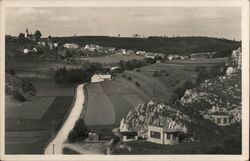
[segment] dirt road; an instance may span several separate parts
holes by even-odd
[[[55,138],[51,141],[47,147],[44,152],[44,154],[62,154],[63,150],[63,144],[67,137],[71,129],[74,127],[75,123],[78,119],[81,113],[85,99],[84,94],[84,88],[83,90],[84,84],[81,84],[77,86],[76,97],[74,104],[70,113],[67,119],[60,130],[57,134]]]

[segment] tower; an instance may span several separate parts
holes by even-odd
[[[25,33],[25,38],[27,38],[29,34],[28,29],[27,27]]]

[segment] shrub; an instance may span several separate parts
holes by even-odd
[[[164,75],[167,77],[170,75],[167,73]]]
[[[80,120],[77,120],[74,127],[70,132],[68,136],[68,140],[71,144],[72,143],[79,141],[83,141],[86,138],[88,137],[89,130],[86,126],[83,119],[78,119]]]
[[[165,73],[167,71],[163,70],[160,70],[160,73]]]
[[[140,83],[139,82],[135,82],[136,87],[137,86],[140,86]]]
[[[157,77],[161,76],[160,72],[159,71],[154,71],[153,76],[153,77]]]
[[[26,100],[22,94],[17,91],[16,90],[13,94],[13,97],[17,100],[22,102],[26,101]]]
[[[190,89],[194,87],[194,85],[192,81],[186,81],[184,85],[180,87],[179,86],[176,90],[175,88],[175,91],[174,91],[176,95],[180,98],[184,95],[184,92],[188,89]]]
[[[128,80],[131,81],[132,79],[131,75],[130,77],[129,75]]]
[[[138,69],[137,68],[136,72],[140,72],[142,70]]]

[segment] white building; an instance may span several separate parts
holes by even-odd
[[[88,45],[85,45],[84,50],[91,51],[101,50],[99,49],[102,48],[98,45],[96,45],[90,44],[91,45],[86,44]]]
[[[75,49],[79,48],[79,45],[78,45],[74,43],[65,43],[64,46],[64,48],[71,48]]]
[[[109,74],[95,74],[91,77],[91,81],[92,83],[97,82],[101,82],[105,80],[111,80],[111,75]]]
[[[148,137],[147,141],[159,144],[170,145],[174,145],[179,143],[179,133],[182,131],[178,129],[167,128],[152,126],[148,126]]]
[[[232,117],[230,115],[222,113],[214,113],[216,114],[212,114],[212,116],[214,119],[214,121],[217,125],[222,126],[227,126],[231,125],[232,121],[231,120]]]
[[[137,50],[136,55],[142,55],[142,56],[146,54],[146,51],[138,51]]]

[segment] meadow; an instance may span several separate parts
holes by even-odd
[[[98,83],[92,83],[87,86],[88,95],[86,117],[86,124],[91,128],[96,131],[99,126],[99,132],[103,132],[107,133],[107,131],[115,127],[119,126],[121,119],[126,117],[129,111],[140,103],[144,103],[152,100],[156,102],[163,102],[167,104],[171,103],[172,96],[175,95],[175,90],[183,85],[186,81],[190,81],[195,82],[198,73],[196,69],[199,67],[205,67],[209,69],[214,65],[223,63],[227,60],[219,58],[220,59],[194,60],[170,61],[163,63],[158,63],[151,65],[146,66],[129,71],[125,71],[124,73],[114,76],[111,81],[106,81]],[[115,122],[105,122],[106,117],[115,118]],[[154,75],[157,70],[158,74]]]
[[[19,102],[15,100],[10,96],[6,95],[5,116],[5,154],[42,154],[46,144],[49,140],[59,129],[64,119],[67,115],[70,110],[71,105],[73,100],[74,90],[74,86],[68,86],[64,87],[56,84],[50,79],[45,79],[27,78],[35,87],[37,91],[37,95],[24,102]]]

